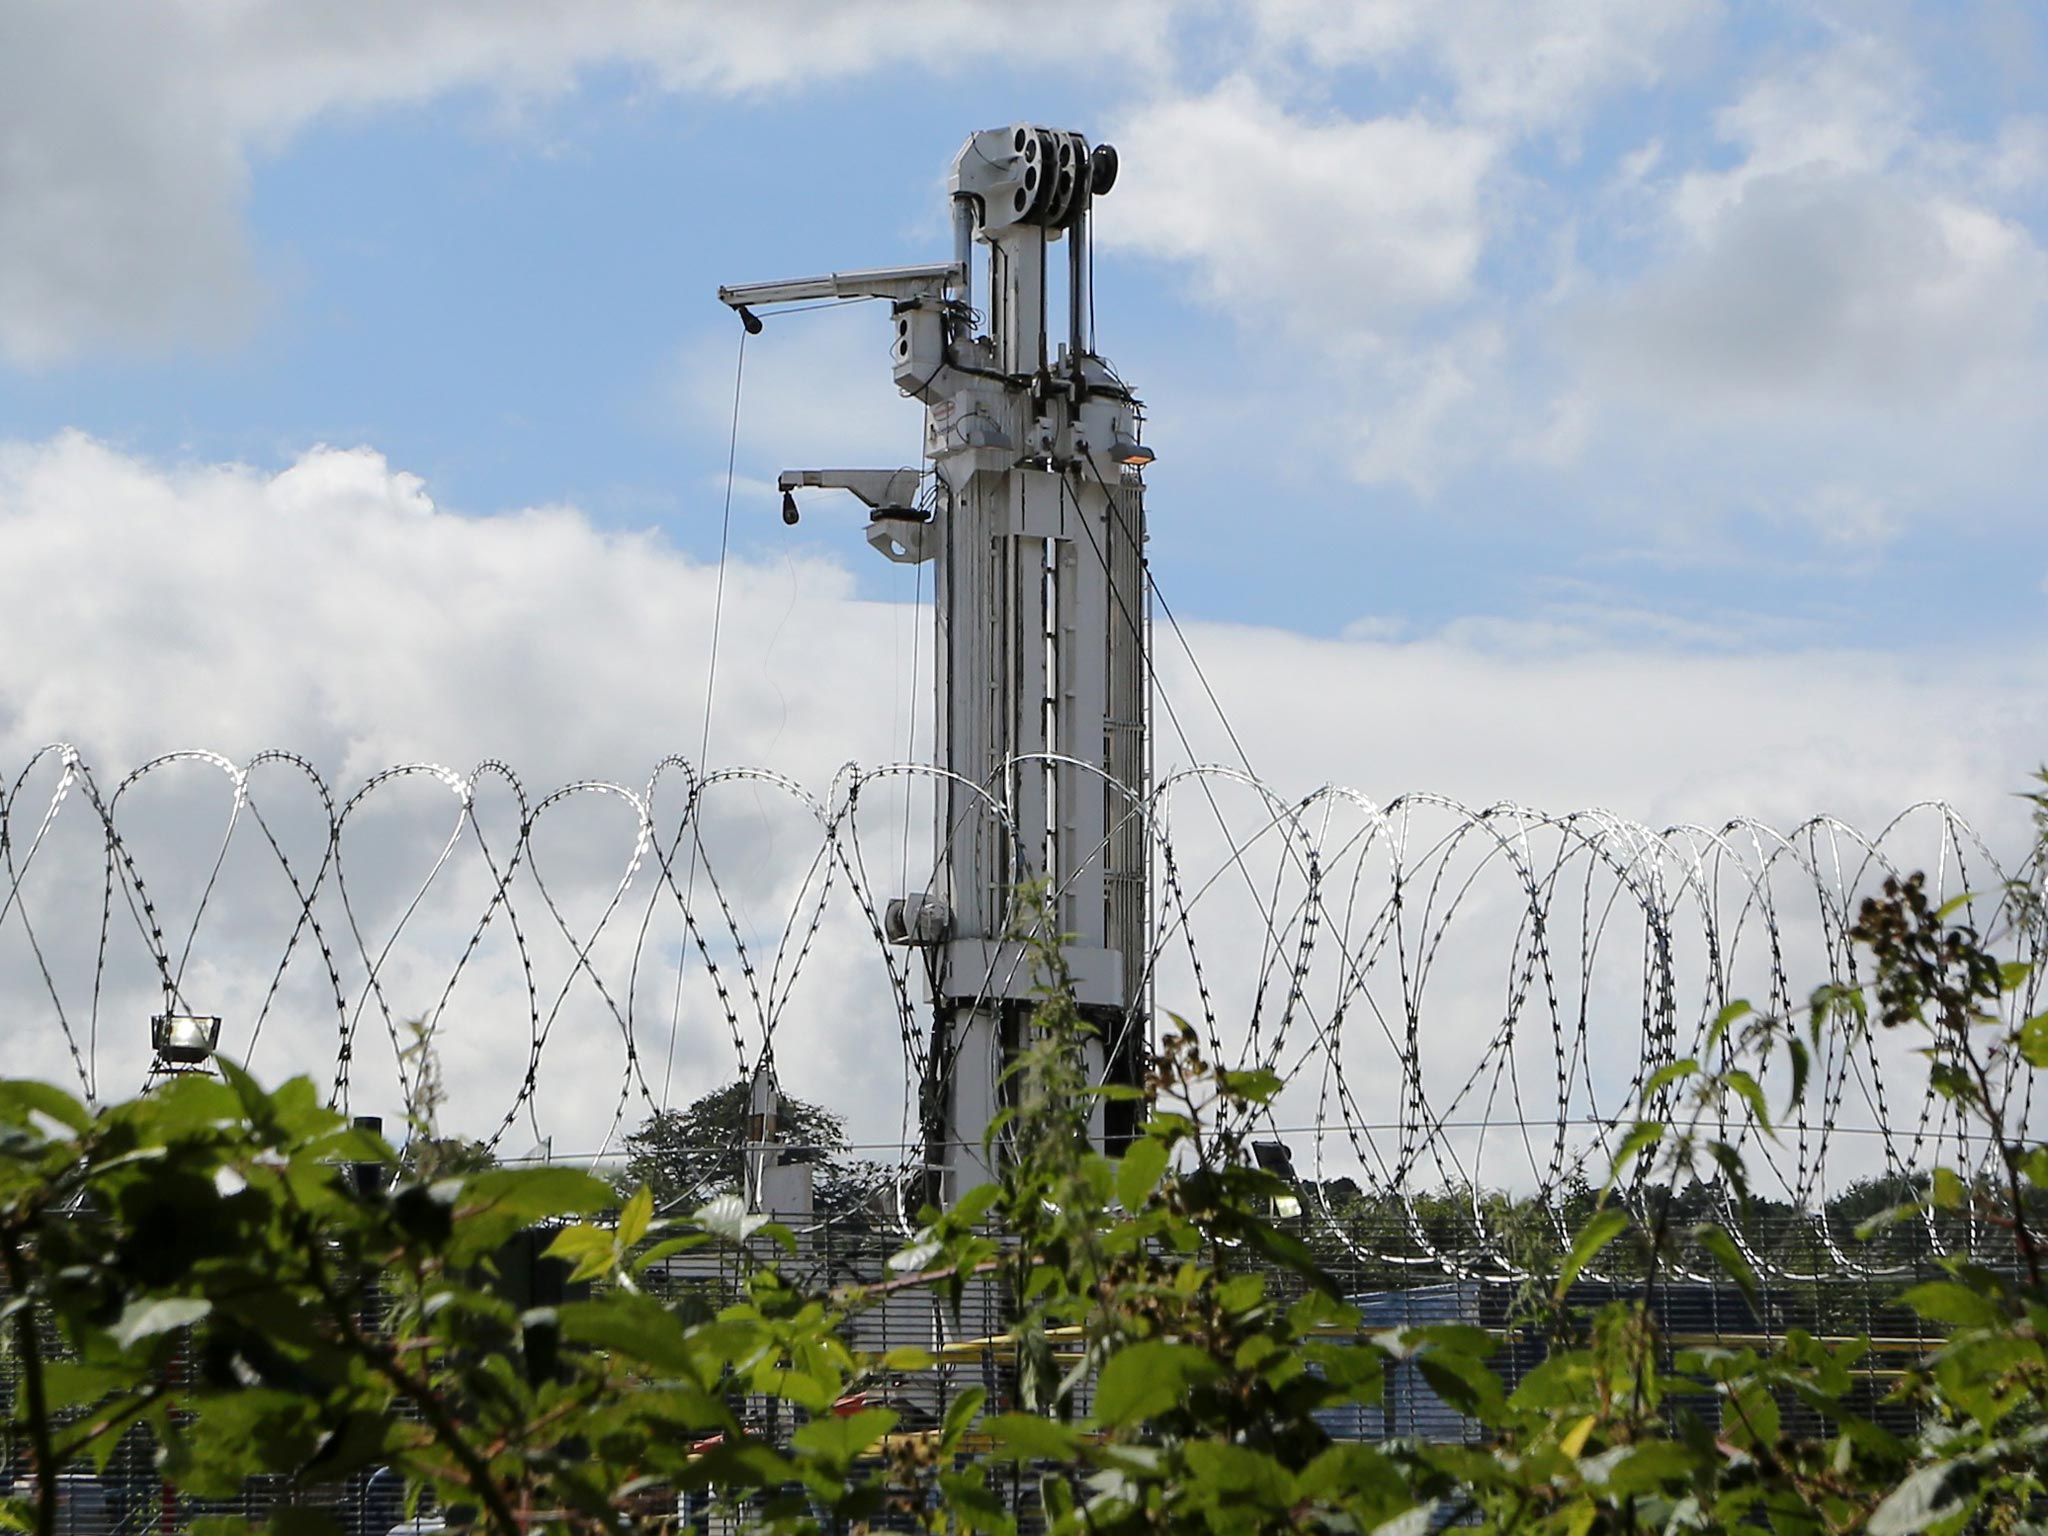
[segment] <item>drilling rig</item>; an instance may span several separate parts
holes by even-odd
[[[948,1203],[992,1176],[1001,1150],[986,1143],[1044,979],[1016,928],[1020,887],[1042,881],[1077,1003],[1092,1028],[1090,1072],[1102,1083],[1141,1083],[1148,1051],[1149,840],[1144,812],[1149,788],[1147,599],[1141,403],[1095,348],[1090,237],[1094,203],[1115,185],[1117,153],[1076,133],[1023,123],[972,134],[953,161],[949,182],[954,248],[951,261],[720,288],[719,296],[753,333],[771,304],[873,298],[891,305],[890,359],[895,386],[925,406],[924,468],[784,470],[779,479],[785,521],[797,521],[799,490],[846,490],[868,508],[867,541],[891,562],[932,564],[935,622],[936,864],[931,885],[887,904],[886,938],[924,953],[934,1018],[920,1097],[929,1197]],[[1101,1104],[1092,1127],[1112,1150],[1131,1135],[1131,1102]]]

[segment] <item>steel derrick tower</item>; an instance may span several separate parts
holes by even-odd
[[[897,388],[924,404],[929,485],[921,468],[784,470],[784,518],[797,519],[796,492],[812,487],[849,491],[868,507],[867,541],[891,562],[932,564],[936,634],[937,863],[932,886],[889,903],[887,937],[925,952],[934,1019],[921,1100],[933,1196],[949,1201],[991,1176],[984,1136],[1003,1103],[1002,1074],[1021,1040],[1041,978],[1011,930],[1021,883],[1044,880],[1080,1007],[1099,1033],[1091,1066],[1101,1081],[1141,1082],[1146,1054],[1145,965],[1149,919],[1149,845],[1141,812],[1149,786],[1147,617],[1140,402],[1095,349],[1090,250],[1092,206],[1116,181],[1117,153],[1073,133],[1022,123],[972,134],[953,161],[949,187],[955,244],[952,261],[721,288],[719,295],[755,331],[755,306],[836,298],[890,301],[890,363]],[[1096,1126],[1113,1144],[1130,1131],[1129,1104],[1108,1104]]]

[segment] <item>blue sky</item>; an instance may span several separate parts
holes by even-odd
[[[1026,115],[1125,141],[1125,186],[1100,208],[1103,345],[1151,402],[1162,460],[1153,475],[1158,579],[1182,613],[1329,634],[1424,634],[1466,621],[1710,647],[1968,645],[2039,633],[2045,208],[2044,26],[2036,8],[1559,3],[1523,7],[1261,6],[1108,7],[1099,49],[920,46],[915,7],[873,10],[858,63],[769,37],[703,41],[715,8],[678,8],[676,38],[594,7],[572,40],[515,7],[499,59],[470,53],[492,21],[448,7],[446,27],[291,19],[292,6],[174,41],[225,97],[212,124],[154,126],[118,27],[50,51],[84,74],[50,119],[13,124],[57,158],[69,199],[108,198],[96,235],[225,256],[212,272],[140,265],[119,312],[49,326],[0,310],[0,425],[16,439],[75,429],[156,461],[285,466],[312,444],[373,445],[450,509],[477,515],[567,501],[605,527],[655,528],[688,553],[716,551],[733,326],[710,298],[718,282],[928,257],[944,250],[939,178],[965,130]],[[858,423],[890,419],[877,316],[789,319],[756,344],[757,389],[744,406],[742,475],[759,482],[826,433],[775,374],[825,376]],[[181,205],[119,209],[125,178],[163,172],[184,130],[226,184]],[[59,140],[97,88],[168,145],[68,147]],[[735,508],[738,545],[779,551],[789,540],[756,487]],[[733,58],[707,81],[676,80],[675,51],[725,46]],[[815,519],[794,538],[822,555],[855,556],[849,527]],[[916,427],[901,408],[870,456],[900,458]],[[5,288],[25,308],[77,253]],[[863,591],[887,596],[892,573],[854,560]],[[16,183],[19,219],[55,193]]]

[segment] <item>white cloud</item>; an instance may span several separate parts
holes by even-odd
[[[0,160],[0,362],[36,366],[103,342],[150,345],[174,339],[216,339],[247,321],[250,301],[249,260],[237,219],[248,171],[233,127],[224,122],[203,81],[183,73],[184,33],[176,12],[85,5],[10,7],[0,18],[0,138],[10,149]]]
[[[1281,320],[1293,343],[1307,337],[1339,351],[1372,347],[1380,334],[1468,297],[1486,238],[1483,192],[1498,146],[1485,132],[1435,124],[1417,115],[1354,119],[1335,114],[1296,114],[1248,77],[1234,77],[1202,96],[1162,98],[1130,113],[1112,134],[1130,167],[1116,189],[1117,217],[1100,231],[1104,243],[1190,264],[1201,293],[1250,327]]]
[[[999,35],[1009,56],[1074,58],[1070,35],[1058,28],[1003,28],[1008,13],[993,3],[879,0],[821,8],[798,0],[761,0],[745,5],[650,5],[624,0],[565,6],[553,0],[464,0],[424,7],[397,0],[232,1],[177,0],[140,9],[113,0],[80,0],[75,5],[7,7],[0,25],[0,231],[0,361],[38,367],[95,347],[217,340],[248,322],[258,297],[241,217],[252,157],[279,151],[307,123],[326,115],[427,100],[462,87],[486,90],[511,107],[567,91],[591,67],[622,64],[661,89],[725,95],[783,89],[885,69],[951,69]],[[1142,68],[1162,46],[1146,7],[1116,2],[1090,12],[1091,56]]]
[[[570,508],[473,519],[436,509],[420,482],[368,450],[315,449],[275,475],[235,465],[163,469],[76,436],[0,448],[0,526],[11,555],[0,578],[0,749],[8,784],[46,741],[76,742],[108,794],[126,771],[160,752],[202,745],[247,763],[262,748],[289,743],[345,795],[392,763],[508,761],[536,793],[585,777],[638,787],[664,754],[699,755],[716,573],[650,534],[601,532]],[[710,762],[770,764],[822,795],[847,758],[887,763],[905,751],[902,687],[912,633],[894,607],[853,600],[846,571],[811,561],[734,561],[727,568]],[[619,798],[588,790],[546,812],[517,892],[544,1016],[569,991],[543,1082],[540,1120],[587,1149],[603,1136],[625,1068],[617,1025],[546,908],[555,901],[575,934],[586,934],[633,858],[633,815]],[[321,908],[352,1015],[368,969],[458,822],[455,798],[438,780],[417,774],[377,789],[348,823],[349,912],[329,884]],[[895,1038],[865,922],[843,897],[814,943],[789,1030],[791,1088],[809,1097],[851,1090],[875,1133],[894,1135],[902,1090],[889,1053],[835,1025],[832,997],[856,987],[876,999],[869,1024]],[[786,913],[817,883],[820,833],[809,812],[773,784],[741,781],[714,792],[705,823],[719,884],[769,972]],[[189,991],[231,1017],[242,1045],[291,928],[295,900],[246,815],[187,972]],[[502,915],[455,987],[445,1043],[462,1126],[488,1130],[513,1099],[526,1059],[528,987]],[[222,773],[197,761],[153,774],[126,797],[122,818],[172,944],[193,919],[232,804]],[[80,1029],[91,1010],[100,896],[97,822],[74,794],[29,880],[37,932]],[[489,903],[491,878],[466,836],[382,971],[399,1017],[432,1010]],[[658,1092],[680,929],[672,901],[656,909],[650,965],[634,972],[631,936],[659,881],[644,850],[630,900],[594,960],[615,1003],[631,997]],[[258,1062],[324,1072],[334,1056],[335,1005],[314,944],[301,940]],[[135,923],[117,900],[101,1086],[112,1092],[133,1082],[151,995]],[[41,1022],[10,1034],[8,1070],[68,1071],[19,912],[0,924],[0,988]],[[255,803],[306,881],[321,863],[325,817],[298,771],[275,763],[254,776]],[[687,969],[677,1095],[683,1099],[735,1069],[722,1008],[700,966]],[[392,1049],[373,1003],[358,1032],[358,1108],[396,1114]],[[901,841],[898,787],[874,787],[866,811],[891,888],[922,840]],[[751,1051],[761,1033],[706,872],[697,889],[711,943],[723,950]],[[509,791],[489,774],[478,781],[479,814],[503,859],[522,816]],[[47,760],[11,809],[20,860],[56,778]],[[672,832],[677,779],[657,797]]]
[[[165,470],[73,435],[0,451],[0,502],[12,555],[1,578],[0,649],[11,657],[0,738],[13,756],[53,736],[80,740],[115,762],[198,739],[237,755],[286,738],[302,742],[334,771],[352,775],[393,760],[539,752],[538,772],[552,778],[695,746],[701,715],[715,569],[679,554],[654,534],[600,532],[573,509],[543,507],[481,520],[437,510],[419,481],[368,449],[314,449],[277,475],[233,465]],[[802,774],[828,774],[848,751],[886,757],[888,734],[853,704],[866,666],[849,652],[890,644],[891,612],[852,601],[847,573],[816,562],[729,567],[714,753],[721,762],[758,756],[786,712],[818,724],[831,742],[785,735],[781,750]],[[805,616],[825,613],[860,636],[850,649]],[[769,677],[762,656],[774,645],[788,671]]]
[[[295,747],[344,792],[392,761],[507,759],[534,790],[581,777],[637,785],[664,752],[696,753],[714,572],[652,536],[602,532],[566,507],[479,520],[437,509],[423,484],[369,450],[313,450],[278,474],[232,465],[167,469],[72,436],[0,449],[0,528],[12,557],[0,571],[0,757],[8,784],[42,741],[75,740],[110,790],[125,769],[164,749],[204,743],[243,761],[267,744]],[[1530,628],[1480,620],[1412,640],[1365,621],[1344,641],[1193,622],[1188,637],[1253,760],[1290,802],[1325,779],[1356,785],[1383,804],[1405,789],[1558,808],[1595,803],[1653,823],[1752,815],[1785,827],[1824,809],[1874,829],[1921,796],[1953,798],[2009,849],[2025,831],[2013,801],[2048,726],[2035,650],[2021,646],[1968,665],[1826,650],[1701,654],[1668,620],[1578,606]],[[489,1131],[512,1103],[527,1062],[529,981],[502,915],[454,975],[491,896],[491,874],[466,833],[401,932],[401,914],[459,821],[447,786],[420,775],[383,784],[352,812],[344,838],[351,908],[319,897],[348,1009],[360,1001],[367,963],[398,932],[382,977],[395,1015],[431,1010],[456,976],[441,1042],[459,1128]],[[901,751],[904,615],[852,599],[844,570],[735,560],[728,569],[713,760],[762,762],[824,796],[841,761],[893,759]],[[511,1152],[551,1132],[560,1148],[592,1149],[611,1127],[625,1062],[616,1019],[572,957],[633,862],[633,818],[620,798],[589,788],[541,813],[516,893],[541,1015],[553,1019],[533,1113],[507,1135]],[[263,837],[245,816],[203,920],[196,916],[233,798],[220,770],[196,761],[151,775],[123,801],[122,822],[173,950],[197,932],[185,990],[250,1029],[297,913]],[[778,1058],[791,1091],[848,1109],[863,1140],[898,1137],[908,1096],[878,957],[840,877],[779,1021]],[[122,896],[114,897],[110,985],[94,1005],[103,851],[97,824],[76,798],[62,812],[27,882],[37,933],[79,1040],[96,1030],[103,1088],[122,1091],[139,1069],[142,1021],[161,1004]],[[771,782],[748,780],[719,789],[706,821],[711,869],[754,948],[758,985],[805,944],[821,837],[801,804]],[[1492,992],[1513,951],[1514,891],[1498,868],[1481,885],[1432,986],[1434,1082],[1450,1082],[1499,1007]],[[1199,888],[1209,982],[1227,1029],[1241,1029],[1262,940],[1198,790],[1181,788],[1172,821],[1187,889]],[[635,941],[656,872],[643,852],[625,908],[590,957],[613,1005],[629,1007],[655,1092],[667,1047],[678,923],[671,897],[656,900],[647,950]],[[256,1062],[268,1074],[332,1062],[336,1009],[318,950],[304,937],[282,979]],[[9,1070],[66,1074],[68,1058],[19,913],[0,923],[0,991],[10,1007]],[[730,1075],[736,1058],[716,992],[695,960],[684,975],[674,1098],[683,1100]],[[923,823],[880,781],[864,792],[855,833],[878,895],[918,881]],[[253,803],[304,875],[324,851],[325,815],[298,769],[274,762],[252,778]],[[393,1049],[373,1003],[357,1029],[356,1109],[397,1114]],[[1230,753],[1175,645],[1163,643],[1159,666],[1201,760]],[[753,1051],[761,1030],[706,874],[695,893]],[[490,775],[477,780],[478,820],[502,855],[526,811]],[[46,760],[11,807],[19,860],[56,776]],[[1349,1047],[1360,1092],[1392,1091],[1363,1016]],[[1162,1003],[1187,1010],[1199,1000],[1184,966],[1161,974]],[[1608,962],[1620,993],[1638,956],[1617,943]],[[1227,786],[1219,793],[1240,829],[1258,806]],[[1158,743],[1162,772],[1187,753],[1169,730]]]
[[[2016,382],[2038,359],[2039,319],[2048,309],[2048,257],[2024,227],[1991,211],[1876,175],[1804,168],[1746,177],[1731,200],[1698,219],[1696,235],[1669,265],[1654,270],[1587,320],[1596,359],[1617,371],[1616,387],[1639,397],[1646,390],[1668,390],[1672,403],[1730,408],[1922,406],[1972,400]]]
[[[1528,623],[1475,618],[1420,638],[1323,640],[1266,629],[1202,624],[1190,639],[1254,764],[1293,791],[1324,781],[1356,785],[1383,801],[1406,791],[1432,791],[1478,806],[1504,800],[1556,810],[1595,804],[1652,824],[1751,816],[1782,827],[1826,811],[1873,829],[1917,799],[1947,799],[1993,828],[2021,830],[2010,796],[2028,778],[2048,739],[2048,710],[2025,682],[2039,659],[2028,649],[1960,670],[1943,658],[1807,649],[1711,651],[1668,643],[1698,638],[1655,616],[1574,611]],[[1182,706],[1201,756],[1228,756],[1202,716]],[[1161,762],[1180,757],[1177,745],[1161,739]]]
[[[878,453],[890,456],[891,466],[918,464],[923,447],[923,408],[893,388],[890,375],[888,307],[877,304],[768,317],[762,335],[747,338],[738,445],[739,461],[770,481],[781,468],[867,465]],[[676,418],[706,441],[724,449],[731,427],[738,324],[729,322],[690,340],[679,350],[671,374],[670,405]]]
[[[1263,0],[1256,11],[1260,33],[1269,46],[1300,50],[1324,69],[1359,63],[1388,68],[1416,58],[1449,81],[1459,118],[1523,131],[1570,127],[1602,97],[1617,90],[1652,86],[1666,73],[1677,48],[1719,13],[1710,0],[1453,0],[1421,6],[1399,0]]]
[[[1637,279],[1586,303],[1583,321],[1595,368],[1610,370],[1612,392],[1679,410],[1802,411],[1940,408],[1960,415],[2012,392],[2041,367],[2041,320],[2048,312],[2048,255],[2022,222],[1967,194],[1969,184],[2011,179],[2026,135],[2009,131],[1996,144],[1971,146],[1930,134],[1919,123],[1920,82],[1898,50],[1873,38],[1849,37],[1827,51],[1760,78],[1716,119],[1721,138],[1742,152],[1732,167],[1676,174],[1662,194],[1668,240],[1662,257]]]
[[[1348,463],[1353,476],[1367,483],[1398,481],[1425,495],[1433,491],[1445,476],[1468,463],[1473,445],[1467,413],[1491,391],[1504,343],[1496,327],[1473,326],[1437,345],[1415,348],[1386,361],[1386,386],[1376,407],[1362,412],[1353,428],[1354,448]]]

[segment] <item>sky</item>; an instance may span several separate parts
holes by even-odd
[[[1235,757],[1295,795],[1325,784],[1614,811],[1651,824],[1750,816],[1787,828],[1821,811],[1875,827],[1920,798],[1947,798],[2003,848],[2026,834],[2014,792],[2043,757],[2043,487],[2048,474],[2048,18],[2022,1],[1790,5],[1708,0],[1265,0],[1099,4],[1026,26],[1015,7],[908,0],[748,4],[175,0],[147,8],[86,0],[0,7],[0,746],[10,779],[44,742],[70,741],[109,782],[160,751],[293,749],[346,786],[393,762],[509,760],[537,787],[590,777],[638,785],[665,753],[774,768],[821,790],[841,762],[916,758],[928,736],[916,574],[875,559],[829,499],[785,529],[769,486],[783,466],[914,462],[920,419],[888,383],[883,315],[867,305],[778,318],[749,345],[735,414],[739,333],[718,284],[946,256],[945,168],[969,131],[1028,118],[1117,144],[1123,174],[1096,210],[1099,340],[1147,403],[1152,573],[1180,631],[1161,630],[1161,767]]]

